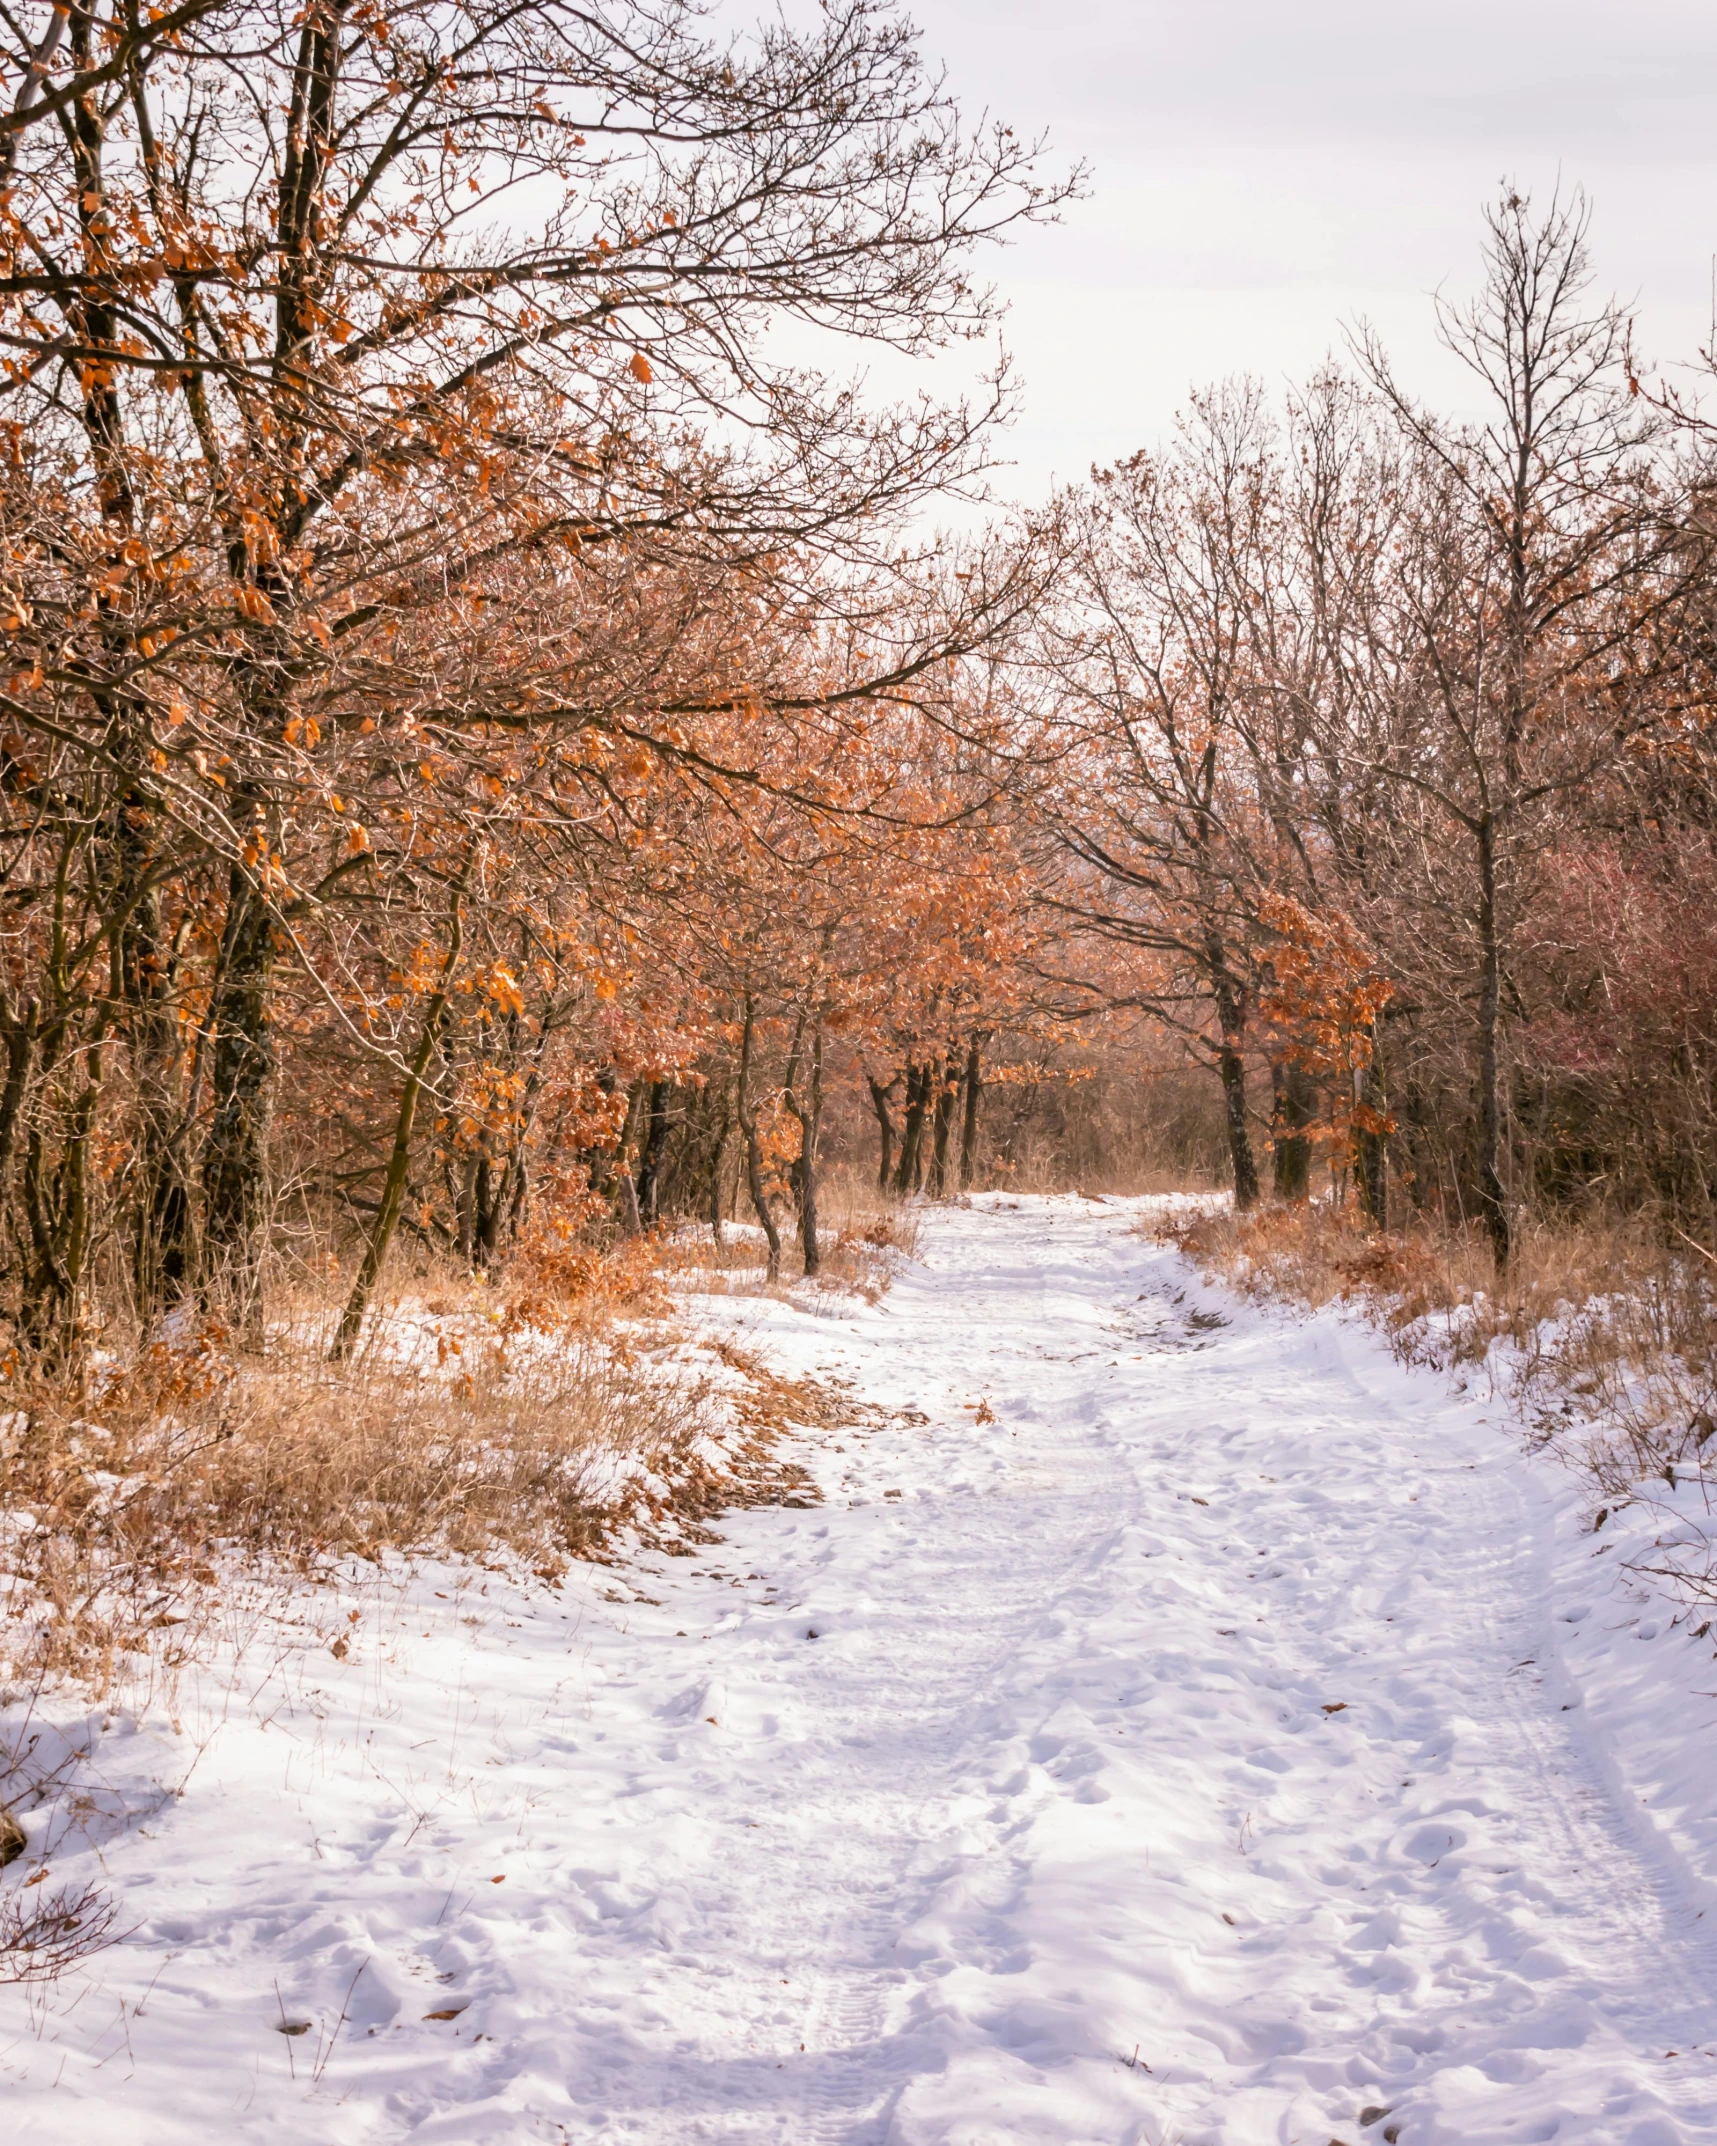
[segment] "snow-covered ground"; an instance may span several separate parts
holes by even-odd
[[[925,1217],[922,1255],[880,1303],[712,1299],[694,1314],[791,1371],[845,1380],[879,1412],[805,1446],[824,1505],[734,1513],[699,1557],[577,1570],[558,1594],[445,1568],[359,1596],[343,1662],[320,1643],[182,1686],[177,1723],[88,1720],[84,1831],[37,1838],[57,1884],[103,1868],[135,1934],[44,2000],[0,2000],[0,2087],[12,2146],[242,2142],[741,2141],[750,2146],[1120,2146],[1120,2142],[1599,2142],[1646,2146],[1717,2140],[1717,1678],[1712,1645],[1621,1571],[1631,1538],[1593,1533],[1569,1477],[1521,1454],[1516,1432],[1333,1313],[1297,1321],[1202,1290],[1177,1256],[1134,1235],[1141,1203],[995,1199]]]

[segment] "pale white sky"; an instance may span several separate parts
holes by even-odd
[[[1480,208],[1507,176],[1545,197],[1556,183],[1584,185],[1594,204],[1593,245],[1602,282],[1637,309],[1645,346],[1662,358],[1691,358],[1709,333],[1717,233],[1717,7],[1705,0],[1115,0],[910,0],[911,11],[968,109],[986,105],[1025,134],[1047,129],[1061,155],[1091,164],[1091,195],[1056,229],[1030,235],[992,265],[1013,309],[1008,335],[1027,387],[1002,489],[1024,497],[1162,435],[1189,385],[1248,370],[1274,383],[1310,370],[1361,312],[1381,327],[1410,380],[1452,406],[1461,384],[1432,345],[1430,294],[1440,284],[1459,294],[1475,281]]]

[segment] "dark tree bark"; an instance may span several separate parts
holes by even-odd
[[[272,1020],[275,960],[275,923],[263,889],[248,865],[235,862],[230,871],[227,916],[209,1019],[214,1037],[211,1072],[212,1111],[203,1164],[205,1219],[205,1288],[226,1306],[240,1339],[252,1347],[262,1340],[262,1273],[269,1208],[269,1147],[276,1059]]]
[[[1259,1195],[1259,1183],[1249,1135],[1244,1066],[1239,1052],[1224,1044],[1219,1053],[1218,1070],[1223,1092],[1225,1120],[1234,1184],[1234,1203],[1237,1211],[1246,1212],[1256,1205]]]
[[[932,1198],[939,1199],[944,1196],[947,1181],[949,1148],[957,1090],[946,1060],[937,1059],[931,1078],[934,1098],[931,1156],[928,1174],[928,1188]]]
[[[1213,946],[1208,960],[1219,1030],[1217,1068],[1223,1092],[1225,1120],[1234,1184],[1235,1210],[1245,1213],[1257,1204],[1260,1187],[1248,1122],[1244,1061],[1242,1055],[1243,1022],[1241,997],[1219,946]]]
[[[646,1130],[636,1183],[640,1216],[646,1228],[657,1222],[660,1183],[670,1127],[669,1110],[672,1084],[663,1079],[651,1084],[647,1103]]]
[[[879,1148],[878,1189],[886,1193],[889,1188],[895,1129],[889,1109],[889,1099],[900,1076],[896,1073],[885,1085],[866,1075],[879,1133]]]
[[[1388,1142],[1388,1103],[1380,1037],[1374,1026],[1371,1051],[1367,1064],[1355,1074],[1356,1123],[1354,1145],[1355,1177],[1362,1213],[1375,1228],[1385,1231],[1389,1225]]]
[[[931,1066],[927,1063],[915,1066],[909,1063],[906,1069],[906,1108],[901,1146],[894,1179],[894,1189],[899,1194],[906,1195],[917,1191],[922,1181],[922,1151],[925,1120],[931,1099]]]
[[[1496,908],[1495,822],[1489,811],[1479,814],[1477,827],[1479,898],[1477,920],[1480,960],[1477,1018],[1477,1174],[1481,1216],[1499,1274],[1507,1272],[1512,1254],[1511,1222],[1500,1167],[1500,1114],[1498,1048],[1501,969]]]
[[[15,1012],[4,987],[0,985],[0,1037],[5,1049],[5,1075],[0,1090],[0,1205],[4,1201],[10,1165],[37,1040],[38,1003],[31,999]]]
[[[762,1149],[750,1092],[755,1034],[755,1003],[746,997],[736,1095],[736,1112],[745,1144],[747,1185],[753,1208],[764,1231],[768,1248],[767,1279],[772,1282],[779,1280],[781,1257],[781,1235],[765,1188]]]
[[[640,1235],[643,1225],[637,1178],[632,1164],[632,1153],[647,1111],[652,1082],[637,1080],[629,1091],[627,1111],[616,1154],[614,1186],[622,1231],[628,1235]]]
[[[82,1079],[64,1110],[57,1152],[51,1150],[40,1108],[32,1116],[24,1152],[23,1201],[30,1240],[30,1258],[20,1311],[20,1334],[31,1354],[63,1375],[83,1375],[89,1340],[86,1293],[93,1224],[91,1201],[91,1142],[104,1084],[106,1019],[102,1014],[82,1052]],[[62,1011],[45,1039],[37,1071],[41,1086],[60,1070],[67,1020]]]
[[[1279,1200],[1299,1201],[1308,1197],[1312,1148],[1306,1130],[1316,1113],[1317,1089],[1306,1069],[1290,1061],[1271,1060],[1271,1072],[1274,1101],[1273,1120],[1273,1194]]]
[[[135,792],[127,792],[119,808],[120,897],[124,911],[119,937],[121,982],[134,1085],[136,1120],[132,1273],[138,1317],[145,1327],[182,1297],[193,1281],[193,1216],[188,1155],[182,1039],[173,990],[178,950],[167,943],[149,833],[155,808]]]
[[[963,1076],[963,1117],[960,1148],[959,1185],[962,1192],[970,1191],[975,1180],[979,1118],[982,1089],[982,1061],[980,1040],[974,1036],[969,1045]]]

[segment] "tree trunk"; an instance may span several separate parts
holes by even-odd
[[[0,1212],[3,1212],[8,1174],[37,1039],[37,1002],[29,999],[16,1014],[4,987],[0,985],[0,1038],[4,1039],[6,1065],[3,1085],[0,1089]]]
[[[1355,1074],[1355,1115],[1354,1170],[1362,1214],[1376,1229],[1387,1230],[1389,1223],[1387,1123],[1387,1098],[1381,1056],[1381,1042],[1374,1025],[1370,1058]]]
[[[820,1270],[817,1206],[817,1163],[823,1100],[823,1037],[821,1017],[812,1023],[808,1081],[803,1102],[795,1085],[789,1085],[785,1099],[800,1128],[801,1147],[797,1165],[800,1229],[806,1278],[814,1278]]]
[[[932,1077],[934,1099],[932,1147],[929,1174],[929,1190],[933,1198],[941,1199],[944,1195],[947,1179],[948,1155],[954,1112],[956,1088],[945,1059],[937,1059]]]
[[[1305,1129],[1315,1114],[1317,1090],[1306,1069],[1288,1061],[1272,1060],[1274,1198],[1298,1202],[1308,1197],[1312,1146]]]
[[[1510,1219],[1500,1169],[1500,1120],[1498,1050],[1500,1003],[1500,952],[1496,920],[1495,826],[1490,811],[1481,814],[1477,829],[1479,884],[1478,928],[1480,963],[1477,1018],[1478,1034],[1478,1189],[1481,1214],[1499,1275],[1508,1271],[1512,1249]]]
[[[663,1079],[652,1083],[647,1104],[647,1128],[636,1182],[641,1220],[647,1228],[658,1220],[659,1189],[669,1131],[669,1100],[673,1085]]]
[[[472,1264],[486,1273],[498,1233],[499,1221],[498,1189],[499,1182],[485,1134],[483,1146],[478,1155],[474,1180]]]
[[[528,1153],[522,1140],[509,1166],[507,1195],[504,1213],[504,1227],[508,1244],[516,1244],[528,1210],[530,1171]]]
[[[616,1153],[616,1189],[622,1233],[634,1236],[640,1234],[643,1226],[636,1178],[631,1161],[633,1145],[648,1102],[651,1083],[641,1080],[634,1083],[629,1093],[627,1112]]]
[[[40,1107],[32,1115],[24,1156],[23,1191],[32,1255],[20,1315],[20,1333],[31,1352],[60,1374],[82,1379],[90,1337],[85,1294],[93,1225],[90,1203],[91,1145],[96,1114],[103,1089],[105,1017],[101,1015],[83,1054],[83,1081],[66,1111],[58,1155],[50,1157]],[[50,1036],[40,1067],[42,1086],[57,1067],[57,1040]]]
[[[750,1083],[755,1031],[755,1001],[746,997],[736,1097],[736,1112],[745,1144],[747,1184],[752,1204],[765,1234],[768,1250],[767,1278],[771,1283],[779,1279],[781,1255],[780,1233],[765,1189],[761,1143],[750,1099]]]
[[[1219,1053],[1218,1070],[1223,1092],[1225,1119],[1234,1183],[1234,1204],[1237,1212],[1246,1212],[1256,1205],[1259,1195],[1259,1183],[1249,1135],[1244,1066],[1239,1051],[1224,1040]]]
[[[982,1089],[982,1065],[980,1040],[976,1036],[970,1041],[964,1073],[964,1101],[960,1153],[960,1190],[965,1193],[971,1189],[975,1178],[980,1104]]]
[[[879,1151],[878,1190],[888,1192],[895,1131],[887,1103],[899,1075],[892,1076],[886,1086],[867,1075],[868,1086],[879,1129]]]
[[[205,1284],[225,1305],[241,1339],[254,1347],[262,1338],[262,1270],[268,1210],[268,1152],[276,1061],[271,1021],[275,955],[274,924],[262,885],[245,864],[235,863],[230,870],[227,915],[210,1012],[214,1041],[211,1075],[212,1112],[203,1165],[205,1212]]]
[[[1244,1213],[1256,1205],[1259,1195],[1259,1179],[1249,1133],[1244,1064],[1241,1052],[1243,1019],[1240,994],[1230,973],[1220,944],[1213,939],[1206,953],[1219,1030],[1218,1071],[1223,1093],[1226,1128],[1233,1176],[1235,1210]]]
[[[404,1083],[396,1119],[395,1138],[369,1243],[330,1350],[331,1361],[344,1361],[356,1343],[376,1283],[382,1271],[399,1218],[406,1191],[414,1119],[425,1076],[440,1039],[440,1032],[462,944],[462,919],[459,895],[456,891],[452,911],[449,945],[438,987],[427,1010],[422,1034]]]
[[[138,1317],[145,1329],[183,1295],[192,1282],[192,1209],[183,1087],[183,1048],[173,992],[177,950],[167,946],[148,830],[154,808],[132,792],[120,804],[119,866],[126,911],[119,935],[121,989],[125,1000],[136,1109],[136,1168],[132,1271]]]
[[[930,1100],[931,1067],[928,1063],[916,1066],[909,1062],[906,1071],[906,1108],[901,1146],[895,1174],[894,1189],[899,1194],[905,1195],[917,1191],[922,1175],[921,1155],[925,1116]]]

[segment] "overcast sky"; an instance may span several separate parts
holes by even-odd
[[[1249,370],[1273,382],[1306,373],[1361,313],[1380,326],[1409,378],[1451,405],[1461,386],[1432,343],[1431,291],[1464,292],[1475,279],[1481,206],[1508,176],[1546,199],[1556,184],[1584,186],[1594,205],[1593,244],[1601,281],[1637,309],[1645,344],[1662,357],[1691,358],[1709,335],[1717,232],[1717,5],[1707,0],[1089,0],[909,0],[926,44],[969,109],[987,105],[1023,133],[1047,130],[1062,158],[1090,164],[1090,195],[1055,229],[1027,236],[995,265],[1012,310],[1008,335],[1025,381],[1024,413],[1002,488],[1025,497],[1161,435],[1190,384]]]

